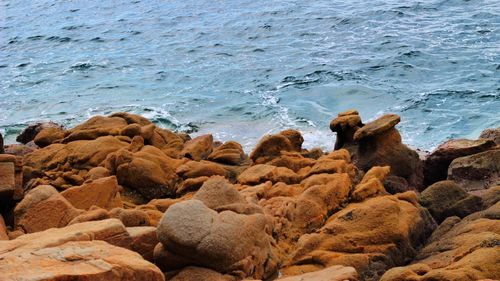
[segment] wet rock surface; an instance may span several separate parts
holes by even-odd
[[[418,153],[405,145],[396,127],[401,118],[393,113],[364,124],[357,110],[349,110],[338,114],[329,125],[338,135],[334,151],[302,148],[303,138],[299,131],[291,129],[263,137],[249,155],[235,141],[219,142],[210,134],[194,137],[160,128],[140,115],[117,113],[107,116],[95,116],[73,128],[40,125],[29,129],[24,135],[29,144],[10,145],[0,160],[0,276],[12,280],[97,280],[285,280],[465,280],[498,279],[499,193],[498,188],[499,162],[495,130],[485,131],[479,140],[449,140],[422,161]]]

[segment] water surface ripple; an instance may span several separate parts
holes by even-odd
[[[228,1],[107,1],[1,0],[0,8],[0,129],[11,143],[17,132],[30,122],[51,119],[71,126],[93,115],[124,111],[142,114],[167,128],[199,134],[212,131],[219,140],[235,139],[248,147],[266,133],[292,127],[304,131],[307,146],[332,147],[333,137],[327,125],[336,112],[356,107],[367,121],[387,112],[395,112],[403,117],[399,126],[406,143],[429,150],[447,138],[476,137],[483,128],[500,126],[500,0],[368,1],[285,1],[238,0]]]

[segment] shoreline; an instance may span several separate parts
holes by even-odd
[[[500,128],[486,129],[477,140],[455,139],[445,142],[430,153],[413,149],[404,144],[397,127],[402,118],[395,114],[385,114],[365,124],[356,110],[349,110],[332,117],[329,128],[336,136],[333,149],[303,148],[304,136],[300,131],[289,129],[263,136],[248,154],[236,141],[218,141],[210,133],[194,137],[161,128],[139,115],[120,112],[105,116],[95,116],[69,130],[54,122],[37,123],[27,128],[16,138],[21,144],[5,146],[5,154],[0,154],[0,238],[0,275],[13,280],[20,274],[32,279],[43,272],[52,281],[67,275],[80,281],[91,276],[105,280],[155,280],[194,281],[202,279],[218,281],[255,280],[297,281],[368,280],[398,281],[413,278],[476,280],[500,278],[500,273],[495,265],[498,255],[498,232],[500,209]],[[106,261],[110,269],[91,267],[96,259]],[[475,229],[471,236],[467,229]]]

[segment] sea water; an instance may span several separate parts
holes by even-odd
[[[304,133],[306,147],[320,146],[331,150],[335,137],[328,127],[329,121],[341,111],[355,107],[366,122],[388,112],[400,114],[403,119],[398,126],[407,144],[429,150],[449,138],[476,138],[484,128],[500,126],[500,0],[366,1],[325,1],[245,0],[97,1],[1,0],[0,5],[0,129],[8,143],[14,142],[15,135],[29,123],[44,120],[52,120],[70,127],[95,115],[123,111],[141,114],[163,127],[194,134],[213,133],[216,139],[239,141],[248,149],[263,135],[294,127]]]

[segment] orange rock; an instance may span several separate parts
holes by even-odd
[[[216,175],[224,176],[229,177],[229,171],[219,164],[213,162],[207,161],[199,161],[201,162],[194,161],[190,161],[182,165],[177,168],[176,173],[184,179],[191,178],[203,177],[204,176],[208,177]]]
[[[245,214],[262,213],[262,209],[258,205],[247,202],[243,196],[225,179],[219,176],[214,176],[205,182],[201,188],[197,191],[193,197],[193,199],[202,201],[207,207],[219,212],[229,210],[241,214]]]
[[[304,140],[300,132],[296,130],[290,129],[286,129],[288,130],[281,131],[279,134],[284,136],[289,139],[289,140],[292,145],[294,151],[300,152],[302,149],[302,144]]]
[[[43,175],[47,172],[52,171],[66,171],[74,169],[79,170],[89,170],[100,165],[105,160],[108,155],[122,148],[129,146],[129,144],[111,136],[106,136],[91,140],[84,140],[71,142],[67,144],[53,144],[41,149],[36,150],[24,157],[24,165],[23,169],[24,177],[24,182],[27,183],[30,179],[39,178],[46,178],[50,184],[55,179]]]
[[[0,155],[0,200],[7,202],[11,201],[14,194],[16,188],[15,175],[15,157],[10,155]]]
[[[66,143],[78,140],[92,140],[102,136],[113,135],[119,135],[121,129],[122,129],[128,125],[126,121],[119,117],[94,116],[83,123],[73,128],[66,131],[66,136],[62,142]]]
[[[280,134],[274,135],[268,135],[263,137],[256,146],[250,155],[250,159],[252,159],[255,164],[260,164],[265,163],[280,155],[282,151],[294,151],[294,146],[289,139],[285,136]]]
[[[58,141],[60,141],[65,137],[65,133],[63,129],[58,127],[49,127],[41,130],[34,138],[34,143],[38,146],[42,148],[52,144]]]
[[[13,240],[5,242],[0,242],[0,253],[6,253],[12,250],[20,248],[27,248],[37,250],[63,244],[69,241],[84,241],[101,240],[116,246],[128,248],[131,244],[131,238],[122,222],[116,219],[105,219],[107,220],[85,222],[71,225],[61,228],[51,228],[43,231],[22,235]]]
[[[182,156],[193,160],[198,161],[205,159],[212,153],[213,147],[213,137],[210,133],[205,135],[199,136],[193,139],[186,142],[181,152]]]
[[[61,193],[71,204],[77,208],[87,210],[94,205],[109,210],[116,207],[122,207],[121,200],[114,200],[117,196],[119,189],[117,180],[115,176],[102,178],[89,182],[85,183],[81,186],[73,187],[65,190]]]
[[[92,221],[96,221],[100,220],[109,219],[110,217],[107,210],[94,206],[87,211],[77,216],[71,220],[68,224],[69,225],[85,222]]]
[[[225,275],[212,270],[207,268],[189,266],[183,269],[178,273],[173,276],[169,281],[196,281],[200,280],[209,281],[236,281],[236,277],[229,275]]]
[[[150,205],[162,212],[164,212],[171,206],[176,203],[180,202],[184,200],[183,198],[166,198],[162,199],[154,199],[150,201],[147,205]]]
[[[247,157],[243,150],[241,145],[239,143],[232,141],[228,141],[214,149],[212,153],[206,158],[211,161],[229,165],[240,165],[245,161]]]
[[[153,146],[145,145],[138,151],[133,153],[125,149],[121,150],[109,155],[104,164],[111,173],[115,173],[119,184],[129,189],[134,190],[141,194],[144,198],[148,199],[159,198],[175,194],[175,188],[179,180],[174,171],[176,167],[180,164],[179,160],[174,159],[168,156],[161,150]]]
[[[358,112],[354,110],[349,110],[338,114],[337,118],[333,119],[330,124],[330,129],[338,134],[337,135],[335,146],[335,150],[343,148],[350,149],[349,147],[354,144],[354,135],[358,129],[363,126],[361,119]]]
[[[39,133],[44,130],[49,129],[56,129],[59,131],[63,132],[63,127],[60,125],[56,123],[52,122],[40,122],[32,124],[31,124],[27,127],[16,137],[16,141],[23,144],[26,144],[34,140]],[[63,134],[61,138],[65,136]]]
[[[297,183],[300,181],[301,177],[290,169],[283,167],[278,167],[266,164],[258,164],[250,167],[241,173],[237,178],[239,183],[244,184],[258,184],[266,181],[270,181],[274,183],[279,182],[283,182],[289,184]]]
[[[27,233],[31,233],[40,231],[55,227],[65,227],[74,218],[83,212],[83,211],[77,209],[70,203],[51,186],[38,186],[26,194],[25,198],[18,204],[14,210],[15,226],[22,229]]]
[[[347,173],[354,178],[356,171],[356,167],[349,163],[344,160],[337,160],[326,157],[318,159],[311,169],[307,172],[306,177],[316,174],[329,173],[329,174],[338,173]]]
[[[178,158],[182,149],[184,144],[184,140],[178,135],[168,130],[156,127],[153,132],[153,136],[149,140],[147,143],[162,150],[166,155],[174,158]]]
[[[128,227],[141,226],[150,226],[151,224],[149,218],[149,217],[144,211],[136,209],[129,209],[115,208],[108,212],[110,217],[119,219],[124,225]]]
[[[140,254],[145,260],[153,261],[153,254],[155,246],[158,244],[158,241],[156,233],[156,227],[148,226],[137,226],[135,227],[127,227],[126,229],[132,240],[131,245],[131,249],[136,252]]]
[[[431,280],[459,280],[468,281],[484,279],[500,279],[500,269],[498,265],[500,261],[500,251],[498,251],[498,242],[500,238],[500,230],[498,219],[500,212],[500,202],[485,210],[472,214],[461,220],[457,217],[448,217],[433,234],[428,243],[419,253],[411,265],[393,268],[386,272],[380,280],[385,281],[414,280],[418,281]]]
[[[417,250],[424,242],[435,227],[435,223],[430,216],[424,209],[409,202],[400,200],[393,196],[383,196],[369,199],[360,203],[352,203],[329,218],[325,224],[315,233],[305,235],[300,238],[296,250],[293,254],[283,270],[284,274],[297,274],[297,272],[310,272],[334,265],[352,266],[359,272],[362,280],[377,280],[381,274],[391,266],[404,264],[415,255]]]
[[[234,275],[243,278],[249,276],[256,278],[268,278],[277,270],[277,259],[274,255],[271,248],[271,237],[266,233],[267,219],[261,214],[244,215],[235,213],[231,211],[225,211],[218,213],[208,208],[200,200],[189,200],[175,204],[168,209],[158,227],[158,238],[168,251],[193,265],[211,268],[221,273]],[[165,270],[173,270],[177,268],[161,268]]]
[[[390,172],[390,167],[388,166],[383,167],[375,166],[370,169],[364,176],[360,183],[356,186],[352,194],[352,198],[356,201],[362,201],[367,198],[379,195],[386,195],[387,193],[383,185],[384,180]]]
[[[277,281],[355,281],[359,280],[358,275],[356,271],[353,267],[348,267],[337,265],[326,268],[322,270],[316,271],[295,276],[279,278],[278,277]]]
[[[189,178],[183,181],[180,187],[177,188],[176,193],[178,196],[191,192],[198,190],[209,177],[207,176],[200,176],[202,177],[193,178]]]
[[[404,178],[410,185],[421,191],[423,184],[423,165],[417,153],[402,143],[401,137],[395,126],[400,120],[399,116],[392,114],[387,114],[367,124],[355,132],[354,139],[357,143],[357,149],[355,153],[354,161],[358,168],[364,171],[368,171],[372,166],[390,166],[392,175]]]
[[[0,274],[4,280],[19,280],[20,276],[25,280],[60,280],[94,280],[98,281],[127,280],[156,280],[161,281],[165,280],[161,271],[154,265],[146,261],[138,254],[126,249],[110,245],[102,241],[74,241],[39,249],[32,249],[24,247],[0,254],[0,258],[4,261],[0,265]]]
[[[111,176],[110,171],[107,169],[103,167],[96,167],[89,170],[85,177],[86,180],[94,180]]]
[[[303,157],[300,153],[294,152],[282,152],[282,154],[276,158],[268,162],[269,165],[272,165],[280,167],[285,167],[297,172],[301,169],[305,167],[309,167],[313,166],[316,162],[314,159],[308,158]]]

